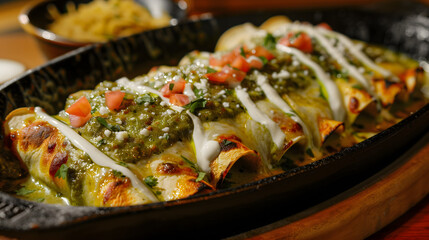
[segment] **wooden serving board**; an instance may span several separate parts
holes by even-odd
[[[320,239],[363,239],[378,231],[399,217],[425,197],[429,192],[429,132],[423,137],[414,146],[384,169],[358,185],[331,199],[296,215],[286,218],[271,224],[230,238],[231,239]],[[429,237],[429,231],[423,236]],[[423,229],[429,229],[429,226],[423,227]]]

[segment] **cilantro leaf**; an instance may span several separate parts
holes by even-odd
[[[172,91],[174,87],[175,84],[174,83],[170,83],[169,86],[169,90]]]
[[[240,47],[240,55],[244,57],[246,57],[246,55],[243,47]]]
[[[198,169],[195,163],[191,161],[182,155],[181,154],[181,158],[187,163],[191,166],[191,168],[195,169],[193,170],[198,170]]]
[[[106,119],[102,117],[96,117],[96,120],[102,125],[108,129],[115,132],[120,131],[120,127],[116,125],[113,125],[109,123],[107,123]]]
[[[125,177],[122,172],[115,170],[111,170],[113,171],[113,175],[116,177],[121,178]]]
[[[222,142],[222,145],[227,146],[233,143],[234,142],[232,142],[228,140],[224,139]]]
[[[363,87],[361,85],[357,84],[356,84],[352,86],[352,88],[360,90],[363,90]]]
[[[123,162],[118,162],[117,164],[121,166],[127,167],[128,166],[127,163]]]
[[[201,99],[197,99],[184,106],[185,109],[190,109],[188,110],[192,113],[193,113],[197,112],[195,111],[199,109],[205,108],[206,104],[207,104],[207,100],[203,98],[199,98]]]
[[[66,164],[62,164],[55,174],[55,178],[56,177],[60,178],[65,179],[67,178],[68,166]]]
[[[194,86],[193,91],[194,93],[197,98],[201,98],[204,94],[203,90],[201,89],[199,89],[195,87]]]
[[[199,171],[198,176],[195,181],[198,182],[204,179],[204,178],[206,174],[205,172],[200,172]]]
[[[17,195],[22,196],[30,194],[36,191],[37,190],[29,189],[28,189],[24,187],[21,188],[16,191],[16,193]]]
[[[269,33],[265,36],[263,44],[267,49],[275,49],[276,41],[274,37],[271,33]]]
[[[216,70],[210,67],[207,67],[207,73],[213,73],[218,72]]]
[[[259,56],[259,59],[262,61],[263,65],[267,64],[268,62],[267,58],[263,56]]]
[[[141,96],[136,99],[136,103],[141,104],[145,103],[146,102],[147,102],[151,104],[155,102],[155,99],[149,94],[145,94]]]
[[[158,183],[158,179],[156,177],[152,176],[149,176],[144,179],[145,184],[152,188],[156,186]]]

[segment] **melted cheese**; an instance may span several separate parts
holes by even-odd
[[[107,156],[69,127],[52,117],[45,113],[40,107],[36,107],[35,112],[39,117],[58,129],[62,134],[67,137],[70,142],[76,147],[80,149],[89,155],[93,162],[100,166],[107,167],[115,170],[120,172],[131,180],[132,185],[141,191],[150,201],[155,202],[159,202],[158,198],[154,195],[152,191],[145,185],[127,168],[119,165],[113,160]]]
[[[258,74],[257,79],[257,83],[261,88],[268,99],[270,101],[284,112],[290,116],[294,121],[301,125],[302,128],[305,135],[308,139],[307,143],[312,146],[313,144],[312,136],[308,128],[304,123],[302,120],[292,109],[280,96],[277,92],[268,82],[267,78],[263,75]]]
[[[278,148],[282,148],[285,140],[285,135],[277,124],[273,121],[266,115],[257,108],[255,104],[251,99],[247,92],[239,86],[235,88],[237,97],[247,110],[248,113],[252,119],[261,124],[265,126],[269,131],[271,135],[273,141]]]
[[[328,96],[327,96],[329,104],[334,116],[334,119],[338,121],[344,121],[345,116],[346,112],[344,107],[342,103],[341,94],[337,86],[323,70],[318,64],[313,61],[303,53],[297,49],[289,47],[279,44],[277,44],[276,47],[280,52],[284,52],[293,55],[298,58],[298,60],[312,69],[315,73],[319,81],[319,85],[321,85],[327,92]]]

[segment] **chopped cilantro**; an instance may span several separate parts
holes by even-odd
[[[354,84],[352,87],[352,88],[360,90],[363,90],[363,87],[362,86],[358,84]]]
[[[55,174],[55,178],[56,177],[60,178],[65,179],[67,178],[68,166],[66,164],[62,164]]]
[[[224,139],[222,142],[222,145],[227,146],[233,143],[234,142],[232,142],[228,140]]]
[[[246,57],[246,55],[243,47],[240,47],[240,55],[244,57]]]
[[[203,90],[201,90],[197,88],[194,87],[193,90],[194,93],[197,98],[200,98],[204,95]]]
[[[97,142],[97,147],[101,147],[99,146],[106,144],[106,140],[105,139],[101,139],[101,140]]]
[[[294,114],[294,113],[284,113],[289,117],[297,116]]]
[[[127,163],[123,162],[118,162],[117,164],[121,166],[127,167],[128,166]]]
[[[142,104],[146,102],[147,102],[151,104],[155,102],[155,99],[149,94],[145,94],[141,96],[136,99],[136,103],[138,104]]]
[[[207,73],[213,73],[218,72],[216,70],[210,67],[207,67]]]
[[[259,58],[262,62],[264,65],[268,63],[268,62],[267,58],[263,56],[259,56]]]
[[[115,170],[111,170],[113,171],[113,175],[116,177],[121,178],[125,177],[122,173],[122,172]]]
[[[158,183],[158,181],[156,177],[152,176],[149,176],[144,179],[145,184],[152,188],[156,186]]]
[[[328,97],[325,89],[321,86],[320,87],[320,97],[327,101],[328,101]]]
[[[116,125],[113,125],[109,123],[107,123],[106,119],[101,117],[97,117],[96,120],[102,125],[108,129],[112,131],[116,131],[114,132],[120,131],[120,127]]]
[[[99,110],[96,108],[92,108],[91,110],[91,114],[93,114]]]
[[[184,108],[189,109],[189,110],[191,113],[195,113],[197,109],[205,108],[206,104],[207,104],[207,100],[202,98],[198,99],[197,99],[184,106]]]
[[[267,49],[275,49],[276,41],[276,40],[272,34],[270,33],[269,33],[265,36],[263,44]]]
[[[39,198],[34,201],[38,202],[44,202],[45,200],[45,198]]]
[[[206,174],[205,172],[200,172],[199,171],[198,176],[195,181],[198,182],[204,179],[204,178]]]
[[[181,158],[187,163],[195,170],[197,170],[197,168],[195,164],[196,163],[194,163],[182,155],[181,154]]]
[[[169,90],[172,91],[174,87],[175,84],[174,83],[170,83],[169,86]]]
[[[36,191],[37,190],[29,189],[28,189],[24,187],[21,188],[16,191],[16,193],[17,195],[22,196],[30,194]]]
[[[171,137],[170,136],[167,132],[167,135],[166,133],[164,138],[167,140]]]

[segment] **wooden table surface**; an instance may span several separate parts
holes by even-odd
[[[0,58],[10,59],[18,61],[22,63],[29,69],[39,66],[46,61],[35,40],[20,29],[16,19],[11,19],[11,16],[17,16],[22,4],[29,1],[19,1],[11,4],[3,5],[0,4]],[[368,238],[369,240],[384,239],[429,239],[429,196],[426,196],[425,198],[396,220]],[[254,239],[266,239],[262,237],[257,237]],[[205,6],[210,6],[207,2]],[[204,4],[202,1],[200,4]]]

